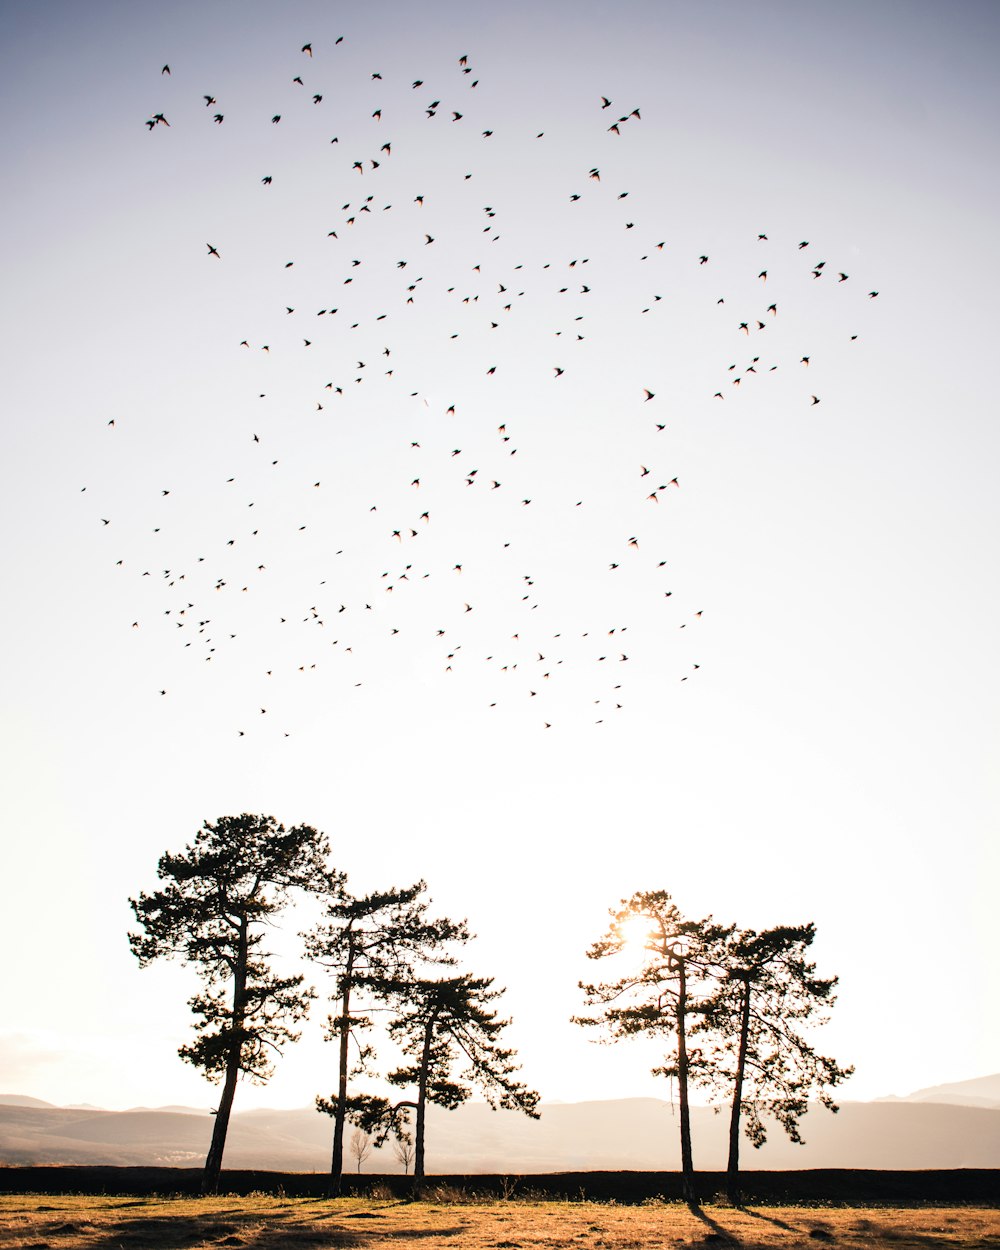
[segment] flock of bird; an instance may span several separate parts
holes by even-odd
[[[244,388],[234,406],[239,441],[210,494],[180,482],[158,486],[146,537],[114,564],[144,582],[132,629],[165,624],[178,645],[202,663],[237,663],[250,695],[229,729],[240,737],[295,731],[269,714],[276,682],[334,672],[324,698],[380,681],[388,671],[463,676],[488,708],[519,706],[545,730],[584,714],[598,726],[622,715],[631,681],[649,681],[650,657],[680,646],[674,681],[696,678],[701,662],[688,640],[703,620],[701,604],[683,605],[670,576],[669,520],[685,495],[685,475],[669,441],[678,406],[658,319],[671,307],[668,261],[695,287],[717,340],[709,359],[731,358],[702,386],[706,402],[734,401],[773,374],[792,371],[803,412],[823,399],[808,383],[828,344],[821,340],[771,348],[788,302],[798,324],[813,289],[826,300],[878,298],[801,239],[781,241],[754,230],[740,255],[747,272],[725,290],[710,249],[685,256],[649,229],[641,191],[619,187],[639,128],[644,110],[595,92],[587,121],[598,157],[559,189],[554,165],[519,203],[504,184],[514,155],[554,141],[544,130],[480,113],[480,77],[466,54],[438,86],[356,67],[341,37],[329,48],[302,44],[300,68],[255,120],[234,114],[212,90],[184,93],[169,63],[160,72],[165,107],[144,121],[154,143],[169,130],[171,151],[199,119],[224,137],[235,124],[268,134],[250,196],[274,197],[290,186],[281,238],[275,238],[271,203],[260,211],[257,245],[242,228],[204,243],[209,285],[224,281],[229,265],[264,274],[260,305],[238,305],[245,331],[228,344]],[[308,202],[323,205],[325,231],[302,209],[303,175],[295,159],[283,163],[273,137],[299,127],[293,151],[318,133],[314,119],[326,108],[337,121],[323,136],[322,186],[310,185]],[[368,86],[362,117],[352,116],[337,89],[351,68]],[[578,449],[564,456],[558,439],[583,403]],[[138,536],[136,516],[100,516],[110,543],[125,527]],[[479,183],[489,183],[489,203],[476,202]],[[109,436],[120,437],[122,420],[111,415]]]

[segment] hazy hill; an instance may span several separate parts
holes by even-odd
[[[891,1096],[878,1101],[928,1102],[986,1107],[1000,1108],[1000,1073],[964,1081],[949,1083],[918,1090],[902,1098]]]
[[[677,1111],[668,1103],[651,1098],[543,1105],[540,1122],[509,1112],[494,1113],[482,1104],[468,1105],[453,1114],[430,1108],[427,1134],[428,1170],[458,1173],[494,1172],[517,1173],[606,1169],[670,1170],[679,1167]],[[745,1167],[771,1169],[844,1167],[912,1169],[1000,1167],[1000,1109],[917,1100],[845,1103],[836,1117],[816,1107],[802,1121],[807,1145],[794,1147],[777,1128],[761,1152],[744,1145]],[[92,1164],[200,1166],[212,1132],[207,1114],[145,1109],[111,1112],[0,1103],[0,1164]],[[332,1121],[310,1109],[283,1111],[252,1111],[233,1114],[225,1158],[228,1167],[297,1171],[325,1171],[330,1155]],[[707,1108],[692,1109],[696,1166],[708,1170],[725,1168],[727,1119]],[[374,1153],[364,1167],[368,1172],[401,1170],[389,1150]]]

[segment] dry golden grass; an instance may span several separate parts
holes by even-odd
[[[641,1206],[553,1201],[462,1201],[455,1191],[441,1191],[436,1200],[407,1203],[389,1199],[286,1199],[274,1197],[155,1198],[0,1196],[0,1246],[5,1250],[197,1250],[202,1247],[245,1247],[249,1250],[306,1250],[311,1247],[391,1247],[431,1250],[460,1246],[469,1250],[530,1250],[535,1247],[598,1247],[602,1250],[659,1250],[664,1246],[695,1247],[717,1244],[756,1250],[789,1250],[829,1243],[838,1250],[1000,1250],[1000,1211],[987,1208],[835,1208],[773,1207],[743,1210],[709,1204],[698,1216],[679,1203],[648,1203]]]

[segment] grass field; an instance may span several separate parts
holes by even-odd
[[[466,1201],[453,1191],[444,1191],[422,1202],[353,1198],[336,1200],[271,1197],[157,1198],[0,1196],[0,1245],[5,1250],[191,1250],[201,1247],[241,1247],[280,1250],[311,1247],[393,1247],[402,1250],[468,1246],[472,1250],[528,1250],[532,1247],[599,1247],[603,1250],[650,1250],[666,1246],[734,1245],[753,1250],[788,1250],[828,1243],[845,1250],[1000,1250],[1000,1210],[980,1207],[923,1208],[777,1207],[742,1209],[707,1204],[698,1215],[679,1203],[656,1202],[633,1206],[586,1202]]]

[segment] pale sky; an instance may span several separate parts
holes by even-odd
[[[6,226],[4,240],[3,640],[0,1092],[111,1106],[211,1103],[215,1090],[175,1056],[189,1032],[190,971],[138,968],[127,947],[128,897],[155,885],[156,858],[191,841],[203,819],[252,810],[323,828],[357,891],[426,877],[439,910],[470,919],[469,968],[504,985],[525,1080],[550,1100],[668,1094],[648,1049],[596,1048],[568,1021],[608,908],[636,889],[668,888],[683,911],[758,927],[815,920],[820,971],[841,976],[840,999],[820,1046],[857,1070],[847,1096],[871,1098],[998,1070],[997,937],[999,445],[995,390],[1000,14],[993,3],[553,3],[538,5],[8,3],[0,6]],[[266,1089],[241,1089],[235,1107],[304,1105],[330,1088],[334,1062],[316,1014]]]

